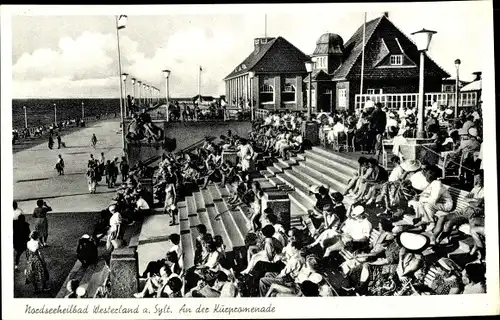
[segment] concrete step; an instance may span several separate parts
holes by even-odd
[[[312,150],[306,150],[306,161],[309,159],[314,160],[319,163],[330,169],[335,171],[335,175],[345,180],[346,184],[350,178],[356,173],[356,169],[339,161],[336,159],[332,159],[327,157],[322,154],[317,153]]]
[[[308,210],[312,208],[312,207],[309,202],[308,199],[305,198],[296,191],[292,191],[294,192],[289,193],[289,195],[291,202],[295,204],[302,212],[307,213]]]
[[[209,220],[212,226],[213,232],[212,236],[220,235],[222,238],[225,245],[226,243],[226,251],[232,251],[232,243],[227,231],[222,223],[220,219],[212,197],[209,190],[205,189],[206,190],[201,190],[202,198],[205,204],[207,213],[208,213]]]
[[[289,166],[285,164],[283,164],[279,162],[275,162],[274,164],[273,162],[273,166],[281,172],[282,172],[287,169],[289,169]]]
[[[169,235],[175,233],[180,234],[180,225],[178,224],[174,226],[169,225],[171,218],[165,214],[160,215],[152,215],[145,218],[143,222],[139,238],[139,248],[142,244],[149,243],[160,242],[164,241],[168,241]]]
[[[313,185],[317,185],[316,181],[312,180],[308,176],[304,174],[299,170],[298,171],[298,166],[293,169],[286,172],[284,174],[288,175],[309,191],[309,188]]]
[[[282,181],[276,177],[272,177],[268,178],[268,180],[273,186],[274,184],[274,186],[279,188],[281,186],[285,184]]]
[[[230,240],[233,248],[238,247],[244,246],[244,235],[241,231],[239,226],[235,220],[226,203],[220,196],[220,193],[217,191],[215,186],[209,186],[209,189],[213,197],[214,201],[214,205],[218,213],[218,218],[222,223],[222,225]],[[218,198],[215,197],[218,196]]]
[[[104,284],[105,280],[109,277],[110,271],[109,267],[106,264],[104,260],[102,260],[98,262],[98,263],[95,270],[90,279],[84,288],[86,289],[86,296],[89,297],[94,297],[97,292],[98,288]]]
[[[335,167],[335,163],[327,163],[327,161],[321,160],[316,159],[318,158],[308,156],[305,162],[309,167],[314,167],[318,171],[339,182],[343,184],[347,184],[350,177],[338,171]]]
[[[185,200],[188,213],[188,216],[197,216],[196,202],[193,196],[187,196]]]
[[[181,234],[181,243],[183,250],[183,265],[185,271],[193,266],[194,266],[194,262],[195,244],[192,237],[190,233],[183,233],[185,234]]]
[[[188,216],[187,207],[179,207],[179,215],[180,233],[182,234],[186,233],[190,233],[190,222]]]
[[[260,174],[267,178],[273,177],[273,176],[267,169],[265,170],[260,170]]]
[[[303,153],[299,154],[295,155],[297,156],[293,156],[289,158],[289,161],[292,161],[298,164],[298,162],[303,161],[304,161],[304,158],[303,157],[299,157],[299,155],[303,155]]]
[[[205,203],[202,198],[201,192],[197,191],[199,192],[194,192],[193,195],[195,202],[196,211],[199,212],[205,210]]]
[[[278,164],[279,163],[285,167],[288,168],[294,165],[297,165],[297,161],[291,159],[291,158],[287,160],[285,160],[281,158],[279,158],[278,160]]]
[[[273,166],[269,166],[268,165],[267,170],[269,173],[270,174],[273,176],[280,172],[281,172],[281,171]]]
[[[205,203],[203,201],[202,196],[200,192],[195,192],[192,197],[194,198],[195,205],[196,207],[197,215],[200,221],[200,223],[205,225],[207,229],[207,232],[213,235],[214,234],[214,230],[205,207]]]
[[[322,170],[311,163],[305,162],[301,162],[299,166],[297,167],[299,171],[306,175],[311,179],[314,179],[319,182],[318,185],[322,185],[326,187],[327,186],[332,189],[339,192],[343,192],[347,184],[342,183],[337,179],[331,176],[331,174]]]
[[[302,185],[295,180],[292,176],[285,174],[281,174],[276,176],[295,190],[294,191],[300,194],[304,199],[308,200],[308,203],[312,203],[312,206],[314,206],[316,201],[315,201],[314,197],[309,196],[308,191],[308,187]]]

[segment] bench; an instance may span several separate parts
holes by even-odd
[[[104,260],[99,260],[96,264],[88,266],[87,268],[83,268],[81,262],[77,261],[65,280],[62,287],[57,294],[55,298],[63,298],[69,293],[66,288],[67,284],[70,280],[79,280],[80,284],[80,287],[84,288],[86,292],[86,297],[90,297],[92,298],[96,296],[102,284],[106,282],[109,276],[110,270],[106,264]]]

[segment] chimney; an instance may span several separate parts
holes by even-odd
[[[389,12],[384,12],[383,15],[384,16],[388,19],[389,19]]]
[[[473,74],[477,77],[473,80],[476,81],[481,80],[481,78],[482,72],[478,71],[477,72],[473,72]]]
[[[255,38],[254,41],[254,54],[258,54],[260,52],[262,45],[263,45],[269,42],[275,38],[273,37],[264,37],[262,38]]]

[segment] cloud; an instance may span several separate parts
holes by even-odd
[[[116,97],[119,90],[116,78],[118,74],[117,60],[118,60],[116,39],[115,35],[92,32],[84,32],[76,38],[65,37],[60,39],[57,48],[39,48],[30,53],[24,53],[13,65],[14,92],[16,97],[34,96],[49,97],[65,97],[73,94],[81,97],[84,92],[95,97]],[[223,30],[211,30],[207,28],[193,27],[175,33],[148,57],[139,49],[140,43],[132,39],[125,34],[121,34],[120,40],[122,71],[148,84],[162,89],[163,96],[164,79],[161,70],[167,68],[171,70],[170,85],[170,95],[177,97],[192,96],[197,94],[198,68],[202,66],[203,70],[201,80],[202,94],[217,95],[224,93],[223,78],[235,64],[239,63],[244,57],[233,56],[234,48],[242,45],[242,38]],[[214,61],[224,61],[224,65],[217,65]],[[128,90],[131,91],[131,85],[127,84]],[[81,93],[74,90],[82,89]],[[90,85],[93,89],[85,88]]]

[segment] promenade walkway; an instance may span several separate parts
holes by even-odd
[[[119,125],[119,119],[113,119],[93,123],[89,126],[68,134],[62,138],[67,147],[60,149],[48,149],[46,140],[40,144],[13,154],[13,185],[14,199],[18,201],[19,205],[27,214],[31,214],[36,205],[36,200],[40,198],[45,199],[55,212],[85,212],[100,211],[108,205],[115,189],[108,189],[103,181],[97,189],[97,194],[89,194],[86,177],[87,163],[92,153],[96,159],[100,159],[100,154],[104,151],[105,158],[111,160],[116,156],[120,158],[122,154],[121,145],[121,135]],[[65,176],[58,176],[54,167],[59,153],[65,161]],[[95,149],[90,145],[91,137],[94,132],[99,140]]]

